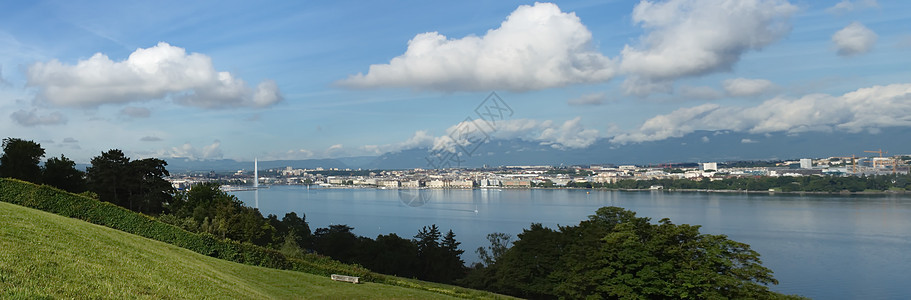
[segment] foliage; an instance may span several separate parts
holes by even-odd
[[[699,234],[699,226],[673,224],[666,218],[653,225],[648,218],[636,217],[634,212],[615,207],[604,207],[577,226],[560,227],[557,231],[535,223],[518,236],[518,241],[486,267],[477,266],[461,284],[528,298],[665,299],[777,298],[786,296],[771,292],[766,285],[777,284],[770,269],[762,266],[758,253],[750,249],[749,245],[730,240],[724,235]],[[502,245],[499,239],[491,239],[493,245]]]
[[[7,138],[2,141],[3,150],[3,154],[0,158],[0,178],[14,178],[31,182],[40,183],[41,175],[41,169],[39,166],[40,159],[45,155],[45,149],[41,148],[40,144],[33,141],[24,140],[17,138]]]
[[[177,227],[112,204],[64,192],[48,186],[38,186],[26,182],[10,179],[0,179],[0,201],[16,204],[82,220],[182,247],[205,255],[246,264],[273,268],[294,270],[323,275],[338,273],[361,276],[366,280],[375,279],[368,270],[360,267],[343,264],[321,256],[309,254],[302,259],[288,259],[278,251],[257,246],[252,244],[223,239],[207,233],[192,233]]]
[[[493,298],[497,295],[428,283],[389,278],[389,282],[402,282],[399,286],[376,284],[352,284],[331,281],[327,276],[249,266],[209,257],[170,245],[123,232],[36,210],[0,202],[0,259],[0,299],[286,299],[309,298],[392,298],[421,299],[457,297]]]
[[[171,199],[174,188],[163,178],[170,175],[165,167],[167,163],[161,159],[151,158],[131,161],[121,150],[113,149],[91,159],[91,166],[87,168],[86,176],[90,190],[98,194],[102,201],[109,202],[138,212],[156,215],[164,212],[164,207]]]
[[[488,234],[487,238],[491,245],[486,248],[480,247],[476,250],[476,252],[484,264],[488,266],[492,264],[500,258],[506,251],[509,247],[509,242],[511,239],[511,235],[504,233],[497,232]]]
[[[75,162],[62,155],[58,158],[56,157],[48,158],[42,170],[42,183],[52,186],[74,193],[80,193],[86,191],[86,184],[84,172],[77,170],[75,166]]]

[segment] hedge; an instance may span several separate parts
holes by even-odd
[[[306,255],[305,259],[289,258],[277,251],[248,243],[242,243],[227,239],[220,239],[213,235],[194,233],[157,220],[150,216],[134,212],[110,203],[70,193],[45,185],[37,185],[20,180],[4,178],[0,180],[0,201],[11,203],[81,220],[167,243],[209,256],[245,264],[271,268],[292,270],[321,275],[342,274],[358,276],[367,281],[375,281],[383,277],[359,266],[344,264],[326,257],[313,254]]]

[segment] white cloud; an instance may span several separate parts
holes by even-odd
[[[154,142],[161,141],[163,140],[159,137],[155,136],[145,136],[141,138],[140,137],[140,141],[147,142]]]
[[[151,112],[150,110],[146,108],[129,106],[122,109],[121,109],[120,113],[123,115],[134,118],[147,118],[150,116]]]
[[[59,125],[66,124],[67,118],[59,112],[55,112],[45,115],[39,115],[36,109],[29,110],[31,111],[21,110],[14,112],[10,115],[11,119],[20,125],[27,127],[46,125]]]
[[[876,0],[864,0],[856,1],[844,0],[825,10],[828,12],[835,14],[844,14],[853,11],[868,8],[875,8],[879,7],[879,6]]]
[[[708,136],[703,136],[701,139],[701,141],[704,143],[706,143],[710,142],[710,138],[706,137]]]
[[[343,86],[356,88],[404,87],[426,90],[455,91],[474,91],[498,89],[524,91],[566,86],[571,84],[609,81],[615,74],[614,63],[595,49],[592,42],[592,34],[574,13],[563,13],[556,4],[535,2],[534,6],[521,5],[498,28],[489,30],[484,36],[468,36],[454,40],[436,32],[420,33],[409,41],[407,51],[402,55],[394,58],[387,64],[371,65],[367,74],[358,74],[337,82]]]
[[[568,102],[569,105],[579,106],[588,105],[600,105],[606,102],[607,97],[605,92],[601,92],[597,93],[585,94],[577,98],[569,99]]]
[[[162,42],[149,48],[139,48],[123,61],[113,61],[102,53],[97,53],[88,59],[79,61],[74,65],[65,64],[57,60],[34,63],[26,71],[28,84],[39,89],[37,99],[54,105],[78,107],[96,107],[106,104],[153,100],[173,97],[176,103],[205,108],[240,107],[265,107],[281,101],[282,97],[276,84],[269,80],[261,82],[254,91],[241,79],[234,77],[230,72],[220,72],[215,70],[210,57],[199,53],[187,53],[184,49]]]
[[[757,141],[751,139],[745,138],[743,140],[742,138],[740,142],[743,144],[758,143]]]
[[[595,142],[599,135],[599,131],[595,129],[585,129],[580,123],[582,117],[577,117],[563,123],[561,126],[556,127],[544,128],[537,140],[542,141],[542,144],[548,144],[555,148],[584,148],[589,146]]]
[[[193,160],[212,159],[219,159],[223,158],[223,153],[220,147],[221,145],[220,140],[215,140],[212,144],[205,146],[201,149],[198,149],[188,142],[178,147],[173,147],[169,150],[160,151],[155,157],[185,158]]]
[[[838,55],[845,56],[849,56],[861,54],[868,52],[872,49],[878,38],[878,36],[871,30],[858,22],[854,22],[833,34],[831,40],[836,46]]]
[[[601,134],[597,129],[585,128],[581,122],[581,117],[577,117],[558,124],[551,120],[540,121],[531,119],[513,119],[497,122],[495,130],[490,129],[484,120],[473,120],[473,125],[468,121],[464,121],[452,126],[447,129],[448,135],[435,138],[432,149],[437,150],[443,149],[452,152],[456,152],[456,147],[460,144],[464,146],[478,141],[465,138],[453,133],[462,128],[475,128],[486,131],[480,137],[487,136],[492,139],[518,139],[536,142],[559,149],[568,148],[584,148],[594,143]]]
[[[844,131],[848,132],[873,131],[884,127],[911,126],[911,83],[864,88],[838,96],[819,94],[808,95],[796,99],[774,98],[752,107],[725,107],[714,104],[704,104],[699,106],[678,109],[668,114],[656,116],[646,121],[634,132],[617,135],[610,141],[621,144],[661,140],[674,137],[679,137],[697,130],[727,130],[757,134],[777,132],[796,133],[810,131]]]
[[[629,93],[641,95],[644,91],[631,87],[638,85],[652,85],[684,77],[698,76],[714,72],[730,70],[743,54],[749,51],[759,50],[779,40],[790,31],[789,18],[797,11],[797,7],[784,0],[671,0],[662,2],[642,1],[634,8],[632,15],[633,22],[641,26],[648,33],[640,38],[640,46],[625,46],[621,53],[622,59],[619,70],[632,76],[626,79],[631,81],[626,88]]]
[[[763,79],[733,78],[735,79],[726,79],[722,84],[724,89],[728,95],[737,97],[746,96],[756,96],[765,93],[776,86],[771,81]]]
[[[423,129],[415,132],[409,139],[401,143],[382,145],[366,145],[362,149],[373,154],[380,154],[394,152],[398,152],[402,150],[417,148],[430,147],[433,145],[436,138]]]

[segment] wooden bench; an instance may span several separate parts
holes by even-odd
[[[359,277],[342,275],[334,274],[333,274],[329,277],[333,280],[338,281],[348,282],[358,284],[359,282]]]

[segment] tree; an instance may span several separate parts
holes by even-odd
[[[126,182],[128,175],[128,168],[129,158],[126,157],[121,150],[113,149],[103,153],[99,156],[92,158],[91,163],[86,172],[87,180],[90,190],[98,195],[100,200],[118,205],[124,207],[128,206],[128,199],[125,198],[129,192],[126,189]]]
[[[488,234],[487,238],[491,245],[486,248],[481,247],[477,248],[476,252],[486,266],[489,266],[496,262],[506,251],[509,247],[509,242],[511,239],[511,235],[504,233],[497,232]]]
[[[441,267],[444,270],[441,275],[441,282],[450,283],[465,276],[465,269],[464,262],[461,258],[461,254],[463,254],[464,250],[459,249],[460,242],[456,241],[455,234],[452,230],[449,230],[442,240],[441,245],[442,252]]]
[[[443,250],[440,246],[440,242],[441,234],[437,225],[434,224],[430,226],[424,226],[414,237],[414,242],[417,246],[419,263],[419,278],[426,280],[439,282],[443,281],[444,274],[446,271],[442,262],[444,255]]]
[[[97,193],[102,201],[110,202],[134,211],[156,215],[164,212],[167,203],[172,200],[173,188],[163,177],[170,175],[166,168],[167,163],[160,159],[152,158],[132,161],[120,150],[114,149],[103,153],[91,160],[91,166],[87,168],[86,176],[90,191]],[[202,222],[202,218],[198,218],[197,222]]]
[[[481,255],[488,267],[476,267],[461,283],[466,285],[527,298],[657,299],[763,299],[792,297],[771,292],[767,285],[777,283],[769,269],[762,266],[758,253],[750,249],[749,245],[730,240],[724,235],[699,234],[699,226],[677,225],[665,218],[653,225],[648,218],[636,217],[635,213],[618,207],[604,207],[577,226],[561,227],[557,230],[548,229],[539,224],[534,224],[522,233],[512,247],[505,250],[503,234],[492,234],[487,237],[491,241],[490,254]],[[488,252],[479,250],[480,255]],[[502,255],[496,255],[502,249]]]
[[[3,154],[0,158],[0,177],[14,178],[35,183],[40,183],[41,175],[41,169],[39,165],[41,159],[45,154],[45,150],[37,143],[33,141],[29,141],[16,138],[5,138],[2,143],[3,149]]]
[[[342,224],[330,225],[329,228],[320,228],[316,229],[313,236],[314,248],[318,253],[329,256],[342,262],[351,263],[355,260],[358,243],[358,238],[351,231],[355,228]]]
[[[53,157],[48,159],[42,169],[42,183],[52,186],[74,193],[80,193],[86,191],[85,173],[76,169],[74,161],[70,160],[63,155],[59,158]]]

